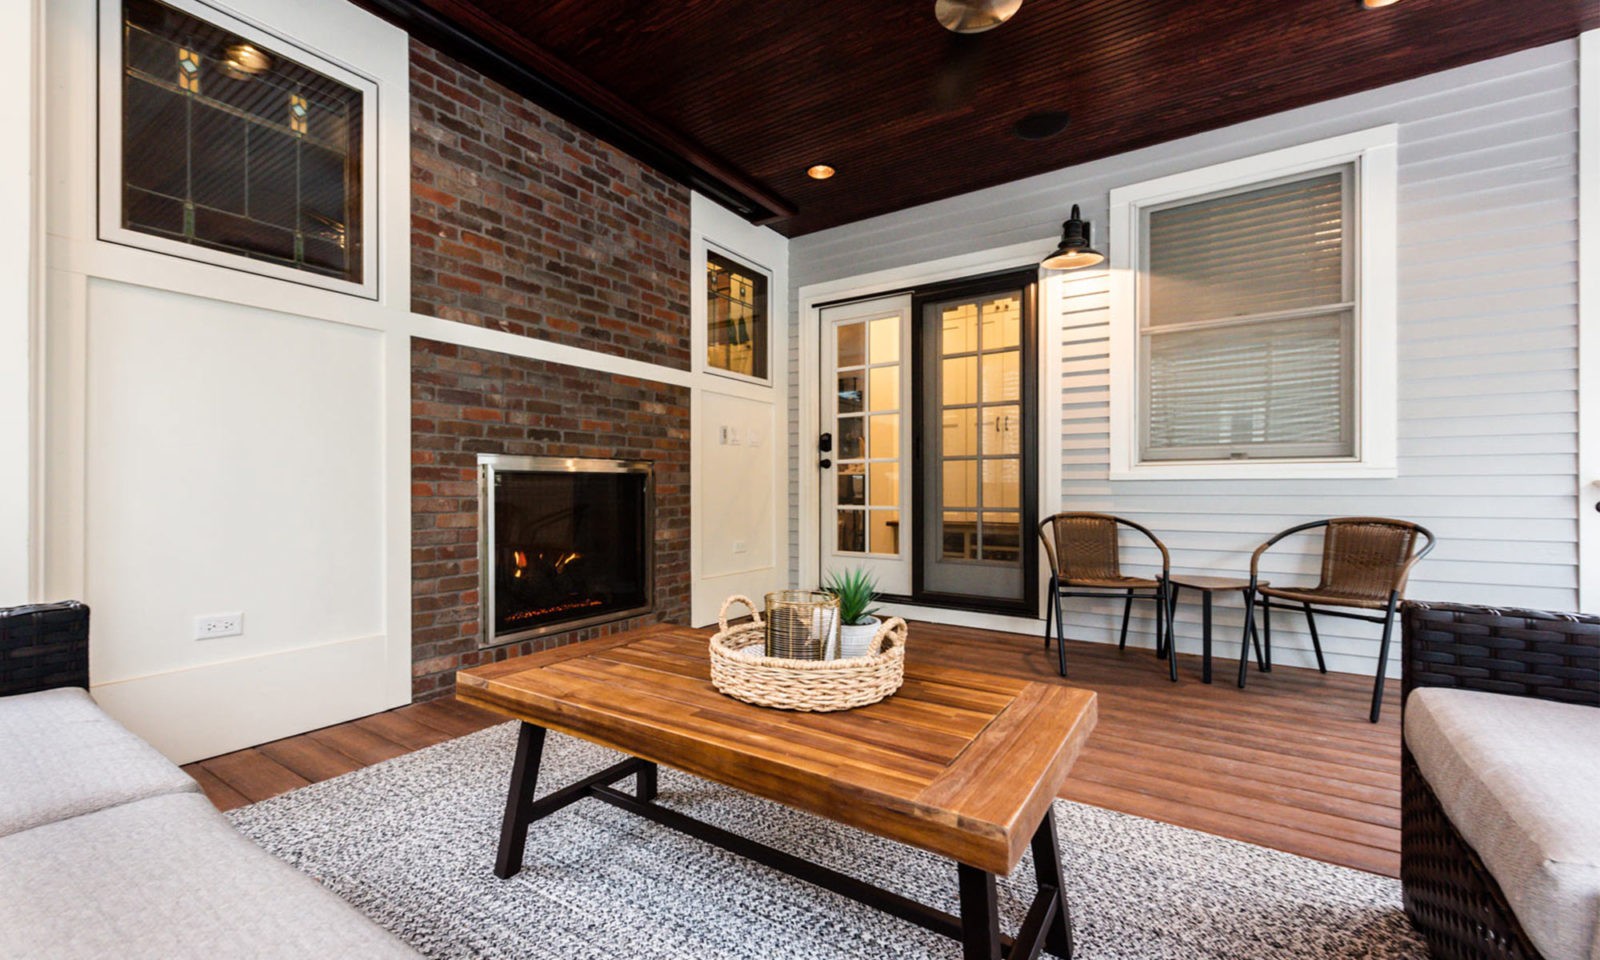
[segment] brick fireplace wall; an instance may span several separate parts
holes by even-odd
[[[690,615],[689,521],[689,394],[684,388],[426,340],[412,340],[413,448],[413,695],[417,700],[448,694],[458,668],[658,622],[687,622]],[[652,460],[655,465],[655,611],[649,615],[496,647],[480,647],[477,453]]]
[[[413,698],[448,695],[456,669],[659,621],[688,622],[690,615],[689,528],[690,410],[687,388],[432,341],[412,340]],[[690,369],[689,204],[686,189],[415,40],[412,45],[412,311],[682,370]],[[477,453],[654,460],[656,501],[655,608],[650,615],[508,645],[480,647],[476,463]]]
[[[415,40],[412,45],[412,311],[686,370],[690,368],[689,289],[689,206],[687,190],[644,165]]]

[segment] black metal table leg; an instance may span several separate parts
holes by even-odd
[[[1002,960],[1001,941],[995,876],[989,872],[963,864],[958,864],[959,894],[963,949],[963,960]]]
[[[533,801],[546,733],[545,728],[524,722],[520,724],[517,745],[494,872],[497,877],[505,880],[516,874],[521,868],[528,829],[533,819]]]
[[[1000,933],[996,875],[958,862],[960,917],[956,917],[884,889],[694,819],[654,802],[658,787],[658,765],[633,756],[534,799],[546,729],[525,722],[521,724],[494,873],[505,880],[520,871],[530,824],[588,797],[599,800],[941,934],[962,940],[964,960],[1033,960],[1046,950],[1063,960],[1071,960],[1072,936],[1064,889],[1053,811],[1047,811],[1032,840],[1038,890],[1015,937]],[[612,785],[630,775],[636,779],[632,797]]]
[[[1212,681],[1212,639],[1213,591],[1207,590],[1202,592],[1202,632],[1203,654],[1203,682],[1209,685]]]
[[[1032,840],[1032,850],[1040,899],[1049,890],[1054,899],[1055,910],[1046,927],[1045,946],[1050,952],[1063,960],[1070,960],[1073,948],[1070,915],[1066,898],[1053,809],[1047,811]]]

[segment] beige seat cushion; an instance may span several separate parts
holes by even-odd
[[[1600,755],[1600,707],[1445,688],[1426,688],[1413,691],[1405,706],[1404,736],[1417,764],[1449,818],[1495,878],[1532,942],[1548,960],[1600,959]]]
[[[365,960],[416,960],[417,954],[328,890],[238,834],[201,794],[174,794],[141,800],[0,837],[0,959],[99,960],[215,960],[219,958]]]
[[[151,747],[99,709],[83,689],[60,688],[36,693],[0,698],[0,837],[59,820],[158,795],[200,791],[195,781]]]

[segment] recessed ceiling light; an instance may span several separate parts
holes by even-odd
[[[835,173],[835,169],[831,166],[824,164],[818,164],[810,167],[806,170],[807,175],[813,179],[820,180],[824,180],[832,177]]]
[[[1389,6],[1399,1],[1397,0],[1362,0],[1363,6],[1369,9],[1379,8]]]
[[[1043,111],[1026,115],[1015,123],[1012,129],[1014,135],[1023,140],[1040,140],[1055,136],[1065,130],[1070,120],[1068,113],[1064,111]]]

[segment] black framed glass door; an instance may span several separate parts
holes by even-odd
[[[1037,444],[1036,271],[1029,271],[953,284],[920,293],[913,307],[917,335],[915,500],[919,519],[914,582],[917,599],[987,608],[1031,610],[1037,590],[1032,572],[1036,560]]]

